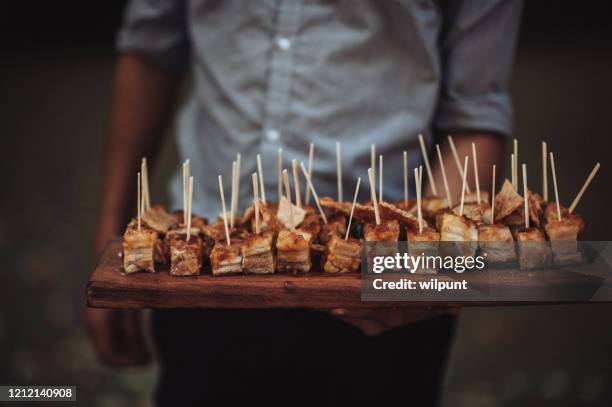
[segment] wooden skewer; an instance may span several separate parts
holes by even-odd
[[[452,136],[448,135],[448,139],[449,145],[459,174],[463,179],[463,170],[461,164]],[[466,183],[466,189],[469,194],[471,191],[468,183]]]
[[[337,168],[338,198],[338,202],[343,202],[342,176],[341,154],[341,145],[338,141],[336,144],[336,154]]]
[[[524,200],[525,223],[525,229],[529,229],[530,225],[529,220],[530,222],[530,218],[528,202],[527,175],[527,170],[526,165],[524,162],[522,165],[523,180]]]
[[[287,169],[283,170],[283,176],[284,180],[285,190],[286,197],[289,203],[289,220],[291,227],[291,231],[295,233],[295,225],[293,211],[293,207],[289,182],[289,179]]]
[[[408,185],[409,181],[408,176],[408,162],[407,151],[403,151],[403,164],[404,178],[403,176],[404,183],[403,188],[404,186],[404,206],[406,210],[408,208],[409,196],[409,190]]]
[[[371,144],[371,164],[370,168],[372,168],[374,177],[374,180],[376,180],[376,144]]]
[[[236,177],[235,186],[236,184],[235,190],[235,194],[234,217],[234,221],[238,210],[239,201],[240,189],[240,184],[241,162],[241,154],[239,153],[237,154],[236,163],[236,172],[235,179]]]
[[[546,203],[548,200],[548,180],[547,176],[548,172],[547,163],[547,144],[546,142],[542,142],[542,177],[543,189],[542,193],[543,199]]]
[[[311,179],[312,177],[312,170],[314,151],[315,146],[314,143],[310,143],[309,149],[308,162],[308,175]],[[310,190],[307,185],[305,189],[305,197],[304,201],[306,205],[308,205],[310,200]]]
[[[257,160],[258,176],[260,184],[261,194],[261,200],[265,205],[266,203],[265,191],[263,173],[262,169],[261,158],[260,154],[257,154],[256,159]]]
[[[260,224],[260,212],[258,184],[258,178],[257,173],[252,173],[253,191],[253,196],[255,215],[255,233],[259,235],[261,231]]]
[[[379,154],[379,202],[383,202],[383,156]]]
[[[477,194],[477,201],[480,205],[481,199],[479,183],[479,178],[477,162],[477,154],[476,150],[475,143],[472,143],[473,166],[474,170],[475,183]]]
[[[301,208],[302,207],[301,194],[299,183],[299,177],[297,160],[293,158],[292,163],[292,167],[294,182],[294,188],[296,199],[296,206],[300,207]]]
[[[368,168],[368,176],[370,185],[371,199],[373,203],[374,208],[376,225],[380,225],[381,221],[376,194],[376,190],[374,177],[374,173],[372,168]]]
[[[190,240],[191,235],[192,213],[193,190],[193,176],[190,176],[189,181],[188,201],[187,224],[187,236],[186,241],[189,242]]]
[[[493,165],[492,184],[492,192],[491,197],[492,195],[491,204],[491,224],[494,224],[495,206],[495,193],[496,173],[496,165]]]
[[[142,210],[141,185],[141,174],[139,171],[137,174],[137,229],[140,233],[141,229],[141,214]]]
[[[468,157],[466,154],[464,161],[463,175],[462,182],[461,202],[460,203],[460,216],[463,216],[464,205],[464,201],[466,189],[465,187],[466,185],[466,180],[468,161]]]
[[[225,231],[226,239],[227,246],[231,246],[230,234],[229,229],[227,215],[224,193],[223,183],[221,174],[220,176],[219,174],[218,178],[220,194],[221,201],[223,214],[223,218]]]
[[[554,159],[554,155],[551,151],[550,154],[550,161],[553,180],[553,186],[555,195],[555,199],[557,212],[557,216],[559,221],[561,220],[561,214],[560,207],[558,190],[556,176],[556,172]]]
[[[569,209],[569,213],[572,214],[582,196],[591,182],[598,171],[600,167],[600,163],[598,162],[593,169],[582,187],[577,196],[576,196]]]
[[[422,220],[422,207],[421,198],[422,200],[421,193],[421,181],[420,172],[418,168],[414,169],[415,184],[417,199],[417,213],[419,229],[419,235],[422,234],[423,225]]]
[[[515,173],[515,162],[514,155],[515,154],[511,153],[511,183],[515,190],[517,190],[516,184]]]
[[[183,164],[183,223],[185,223],[185,218],[187,211],[187,206],[186,208],[188,198],[187,197],[188,180],[190,175],[190,163],[188,158]]]
[[[142,182],[143,198],[144,202],[143,213],[150,209],[150,193],[148,179],[148,172],[147,161],[146,157],[143,157],[141,163],[141,172]]]
[[[452,201],[449,187],[447,177],[445,172],[445,168],[440,148],[438,144],[436,144],[436,148],[440,167],[443,179],[443,182],[446,194],[448,207],[450,209],[452,209]]]
[[[283,152],[282,148],[279,148],[277,158],[277,179],[278,183],[277,198],[279,203],[282,196],[282,182],[283,184],[282,175],[282,171],[283,161],[282,156]]]
[[[419,134],[418,138],[420,143],[423,159],[426,169],[429,181],[430,182],[433,195],[436,196],[438,195],[437,190],[431,169],[429,162],[428,156],[424,141],[422,134]]]
[[[359,177],[357,183],[353,201],[349,218],[345,240],[348,240],[351,225],[354,211],[355,207],[361,180],[361,177]]]
[[[514,181],[516,184],[514,185],[516,190],[518,191],[518,142],[516,138],[513,139],[514,159]]]
[[[232,164],[231,188],[230,205],[230,228],[233,229],[235,221],[235,211],[236,179],[236,175],[237,165],[236,161],[233,161]]]
[[[319,198],[313,185],[310,176],[309,176],[305,167],[303,163],[301,163],[301,166],[302,172],[307,182],[307,185],[310,191],[311,191],[321,216],[325,224],[329,223],[328,222],[324,212],[320,204]]]

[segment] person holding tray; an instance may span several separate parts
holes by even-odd
[[[343,178],[353,183],[370,165],[370,145],[390,165],[401,167],[405,149],[411,169],[426,160],[426,195],[442,196],[442,179],[432,147],[438,142],[446,162],[453,162],[447,134],[452,134],[458,157],[469,155],[472,142],[479,147],[478,165],[484,169],[502,161],[505,137],[511,133],[512,113],[507,87],[520,20],[522,1],[496,0],[484,3],[468,0],[449,1],[313,2],[293,0],[265,1],[176,1],[134,0],[128,4],[117,41],[118,54],[110,114],[96,246],[98,254],[110,236],[120,233],[133,210],[134,164],[144,156],[154,157],[176,112],[180,161],[190,158],[195,181],[193,212],[214,219],[218,214],[216,174],[225,173],[237,153],[242,153],[244,174],[255,172],[255,154],[263,157],[263,174],[274,174],[276,153],[281,147],[287,160],[307,161],[309,142],[317,146],[314,177],[320,196],[334,195],[336,186],[335,143],[342,143]],[[288,309],[258,310],[154,310],[152,328],[161,371],[155,397],[158,406],[201,405],[205,402],[280,401],[286,404],[390,404],[399,393],[419,407],[436,404],[456,321],[447,309],[400,308],[385,310],[310,310]],[[152,357],[140,311],[87,309],[86,324],[100,359],[109,366],[124,367],[146,364]],[[401,171],[385,171],[385,198],[399,202],[404,192]],[[181,207],[181,184],[178,172],[170,184],[172,208]],[[461,185],[460,171],[449,166],[447,174],[452,195],[457,196]],[[270,200],[275,199],[275,176],[265,176],[265,188]],[[249,202],[250,182],[240,182],[239,203]],[[488,190],[491,180],[486,171],[480,171],[480,188]]]

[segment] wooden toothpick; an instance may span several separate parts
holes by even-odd
[[[408,171],[408,162],[407,151],[403,151],[403,169],[404,175],[403,179],[404,183],[403,185],[404,189],[404,206],[406,210],[408,208],[409,196],[409,191],[408,184],[409,186]]]
[[[266,203],[264,181],[262,167],[261,158],[260,154],[257,154],[256,158],[257,162],[258,176],[260,184],[261,194],[261,200],[265,205]]]
[[[496,173],[496,165],[493,165],[492,184],[492,192],[491,197],[492,195],[491,204],[491,224],[494,224],[495,206],[495,193]]]
[[[419,168],[414,169],[415,184],[417,199],[417,212],[419,231],[419,235],[422,234],[423,227],[422,206],[421,187],[422,183]]]
[[[475,183],[477,194],[477,201],[480,205],[481,199],[479,183],[479,178],[477,162],[477,154],[476,150],[475,143],[472,143],[473,166],[474,170]]]
[[[380,225],[381,221],[376,194],[376,189],[373,170],[374,169],[370,168],[368,170],[369,185],[370,184],[371,199],[374,207],[376,225]]]
[[[227,246],[231,246],[230,234],[229,229],[228,223],[226,206],[225,201],[223,184],[221,175],[219,175],[218,178],[220,194],[221,201],[223,214],[223,218],[226,237],[226,242]]]
[[[193,176],[190,176],[188,186],[189,184],[188,190],[189,188],[188,195],[188,202],[187,206],[188,210],[187,215],[187,236],[186,241],[189,242],[191,236],[192,214],[193,191]]]
[[[426,169],[428,177],[428,179],[431,185],[431,189],[434,196],[438,196],[437,190],[431,169],[429,162],[428,154],[425,146],[424,139],[422,134],[419,134],[418,136],[420,144],[423,157],[423,159]]]
[[[311,191],[321,216],[325,224],[329,223],[328,222],[324,212],[320,204],[319,198],[315,190],[310,177],[303,163],[300,164],[302,171],[302,172],[306,180],[308,188]]]
[[[468,161],[468,157],[466,154],[464,161],[463,175],[462,182],[461,202],[460,203],[460,216],[463,216],[464,205],[464,201],[466,189],[466,181],[467,171]]]
[[[378,177],[379,181],[379,202],[383,202],[383,156],[379,154],[379,173]]]
[[[375,182],[376,180],[376,144],[371,144],[371,164],[370,168],[372,168]]]
[[[547,176],[548,172],[547,163],[547,144],[546,142],[542,142],[542,185],[543,189],[542,194],[544,202],[548,202],[548,180]]]
[[[293,158],[292,163],[292,169],[294,181],[294,188],[296,199],[296,206],[302,208],[301,193],[299,183],[299,177],[297,160]]]
[[[140,233],[141,229],[141,217],[142,208],[141,187],[141,174],[139,171],[137,174],[137,229]]]
[[[516,178],[515,166],[515,162],[514,155],[515,154],[511,153],[511,183],[515,190],[517,190],[516,181],[515,176]]]
[[[514,180],[516,184],[514,186],[517,191],[518,191],[518,142],[516,138],[513,139],[514,159]]]
[[[600,167],[600,163],[598,162],[593,169],[585,182],[582,187],[577,196],[576,196],[569,209],[569,213],[572,214],[582,196],[591,182],[598,171]]]
[[[436,148],[440,167],[443,179],[443,182],[447,199],[447,204],[449,209],[452,209],[452,201],[448,182],[447,177],[445,172],[445,168],[440,148],[438,144],[436,144]]]
[[[231,188],[230,205],[230,228],[233,229],[235,221],[235,208],[236,202],[235,198],[236,192],[236,177],[237,165],[236,161],[233,161],[232,164]]]
[[[561,219],[561,214],[560,207],[558,190],[556,176],[556,171],[555,166],[554,155],[551,151],[550,154],[550,159],[551,169],[553,180],[553,186],[555,195],[555,199],[557,212],[557,217],[560,222]]]
[[[283,170],[283,176],[284,180],[285,190],[286,197],[289,203],[289,220],[292,232],[295,232],[295,225],[293,211],[293,207],[290,187],[288,174],[287,169]]]
[[[259,235],[261,231],[260,226],[260,212],[258,184],[258,178],[257,173],[252,173],[253,193],[253,198],[255,214],[255,233]]]
[[[311,179],[312,177],[312,170],[313,160],[315,145],[314,143],[310,143],[309,149],[308,162],[308,175]],[[306,205],[308,205],[310,200],[310,190],[307,185],[305,189],[305,197],[304,201]]]
[[[530,224],[529,222],[530,218],[528,202],[527,176],[527,170],[526,165],[524,162],[522,165],[523,180],[524,200],[525,222],[525,229],[529,229]]]
[[[190,163],[188,158],[183,164],[183,168],[182,166],[183,172],[183,223],[185,223],[185,218],[187,211],[187,203],[188,199],[187,195],[188,187],[188,181],[190,174]]]
[[[336,150],[337,172],[337,178],[338,198],[338,202],[343,202],[342,176],[341,153],[341,145],[338,141],[336,144]]]
[[[353,201],[349,218],[345,240],[348,240],[351,225],[355,206],[358,195],[359,188],[360,186],[361,179],[359,176],[356,187]]]
[[[452,136],[449,135],[447,136],[450,148],[459,174],[462,179],[463,177],[463,170],[461,164]],[[471,191],[469,185],[469,183],[466,183],[466,190],[469,194]]]
[[[278,148],[277,163],[277,179],[278,183],[277,198],[279,203],[281,198],[282,196],[282,189],[283,179],[282,181],[283,160],[282,156],[283,152],[282,148]]]
[[[323,208],[321,206],[321,202],[319,202],[319,196],[315,190],[309,175],[304,166],[304,163],[300,163],[300,167],[302,168],[302,174],[304,174],[304,178],[306,178],[306,184],[308,187],[309,191],[311,191],[316,204],[317,204],[317,208],[319,208],[319,213],[321,214],[321,218],[323,218],[323,224],[324,222],[327,226],[327,217],[325,216],[325,212],[323,212]]]
[[[146,157],[143,157],[141,163],[141,168],[142,188],[144,205],[142,209],[143,209],[143,213],[150,209],[150,193],[148,179],[148,172],[147,161]]]

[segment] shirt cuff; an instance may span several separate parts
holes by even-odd
[[[479,96],[459,97],[442,99],[439,104],[434,120],[434,127],[437,130],[445,130],[488,131],[508,136],[512,133],[512,126],[513,112],[509,95],[504,93]]]

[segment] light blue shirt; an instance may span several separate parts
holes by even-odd
[[[423,133],[430,149],[435,131],[486,130],[506,135],[511,133],[512,109],[507,87],[518,30],[522,4],[521,0],[456,0],[446,1],[414,0],[349,1],[251,0],[131,0],[118,39],[118,50],[142,54],[171,70],[189,70],[193,77],[186,101],[179,114],[177,125],[180,159],[190,158],[195,182],[193,212],[215,218],[220,209],[217,175],[222,173],[228,198],[232,163],[237,153],[242,155],[239,207],[244,208],[252,201],[251,174],[256,171],[256,153],[262,154],[267,199],[275,201],[277,188],[276,156],[279,146],[284,151],[284,165],[289,169],[291,159],[306,163],[310,141],[316,143],[312,180],[320,196],[336,196],[336,141],[341,142],[344,200],[352,198],[357,177],[363,177],[362,198],[368,197],[367,169],[370,165],[370,145],[375,142],[377,153],[384,156],[384,200],[399,200],[403,195],[402,150],[408,150],[411,168],[421,163],[417,135]],[[179,170],[170,185],[173,208],[183,207]]]

